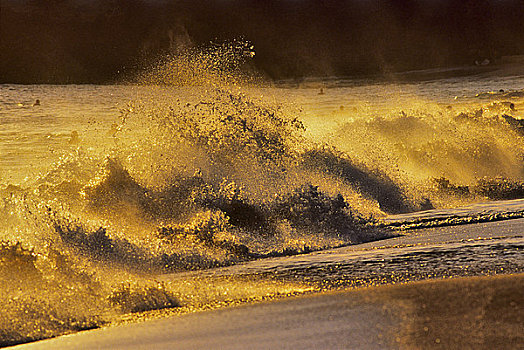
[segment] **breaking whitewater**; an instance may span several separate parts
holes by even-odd
[[[510,201],[502,205],[486,201],[515,199],[524,197],[524,97],[522,77],[474,77],[399,84],[344,80],[302,81],[270,85],[253,75],[239,73],[253,52],[249,45],[236,43],[165,59],[140,77],[138,83],[107,86],[1,85],[0,134],[0,241],[0,344],[5,346],[107,325],[131,314],[167,308],[197,309],[228,302],[253,300],[270,296],[302,293],[316,288],[304,278],[278,278],[262,271],[253,276],[211,277],[207,274],[184,272],[228,266],[265,258],[300,254],[409,234],[409,229],[519,218],[524,217],[524,206]],[[521,236],[502,246],[501,255],[510,250],[512,265],[499,270],[488,267],[462,271],[455,266],[449,266],[450,276],[523,271]],[[364,275],[341,278],[336,269],[317,278],[332,286],[354,286]],[[385,267],[383,263],[365,267],[366,274],[372,274]],[[481,210],[453,210],[476,203],[484,203]],[[478,259],[491,247],[479,243]],[[392,281],[368,279],[368,285]],[[178,272],[171,280],[157,276]],[[302,268],[302,277],[312,272]]]

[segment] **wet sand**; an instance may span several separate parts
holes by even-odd
[[[524,349],[524,274],[486,277],[475,277],[423,282],[375,289],[367,298],[397,310],[396,316],[400,318],[400,330],[392,340],[402,349]]]
[[[257,349],[432,349],[524,349],[524,274],[482,277],[471,277],[418,282],[312,295],[197,313],[145,322],[94,330],[13,347],[19,349]]]

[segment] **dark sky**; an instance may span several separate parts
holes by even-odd
[[[142,66],[164,54],[181,50],[185,47],[205,45],[210,42],[244,38],[254,43],[257,53],[252,64],[269,78],[297,78],[305,76],[339,75],[354,76],[383,74],[399,71],[472,64],[475,60],[488,58],[493,62],[501,56],[524,53],[524,1],[512,0],[489,1],[485,0],[405,0],[346,1],[312,0],[147,0],[46,0],[2,0],[0,16],[0,83],[56,83],[111,82],[131,74]]]

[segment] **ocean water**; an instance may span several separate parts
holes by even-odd
[[[383,83],[338,78],[269,84],[242,75],[212,57],[168,60],[141,79],[141,84],[97,85],[0,85],[0,301],[5,306],[0,312],[0,345],[15,344],[106,325],[136,313],[167,308],[197,309],[229,302],[335,288],[443,277],[518,272],[524,271],[523,240],[517,219],[504,231],[503,222],[524,217],[524,136],[524,76],[474,76],[405,83]],[[476,223],[478,230],[463,227]]]

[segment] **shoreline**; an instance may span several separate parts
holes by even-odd
[[[158,282],[172,285],[180,295],[181,307],[155,310],[139,313],[129,313],[100,324],[100,328],[24,344],[18,346],[37,346],[32,344],[62,344],[62,338],[69,339],[93,333],[94,341],[107,332],[118,340],[118,330],[137,327],[138,331],[143,327],[149,329],[149,324],[158,322],[177,323],[179,319],[207,317],[208,313],[236,313],[236,308],[249,308],[303,298],[321,297],[339,293],[356,296],[358,302],[347,311],[352,317],[359,321],[358,311],[363,307],[372,319],[377,320],[372,326],[380,321],[381,310],[368,310],[367,306],[378,303],[384,307],[400,305],[395,317],[385,329],[397,329],[395,334],[401,334],[399,328],[406,310],[404,301],[387,298],[389,291],[413,285],[416,291],[420,284],[445,283],[458,279],[473,281],[478,278],[500,281],[506,277],[511,279],[515,277],[520,290],[524,288],[521,252],[523,242],[521,232],[524,219],[515,219],[457,226],[447,226],[403,231],[401,235],[386,239],[305,254],[262,259],[232,266],[189,273],[157,275]],[[162,339],[152,338],[149,342],[156,343]],[[358,322],[353,325],[358,329],[363,326]],[[284,312],[275,305],[277,314]],[[374,348],[369,343],[363,348]],[[227,348],[230,344],[224,343],[222,347]],[[94,348],[104,347],[95,343]],[[439,294],[429,297],[434,300]],[[317,329],[314,322],[310,327]],[[158,331],[152,328],[153,335]],[[136,344],[141,344],[137,337]],[[264,322],[271,323],[270,319]]]
[[[522,311],[524,303],[521,293],[524,287],[524,273],[503,275],[448,278],[317,293],[234,306],[118,326],[112,326],[15,346],[11,349],[64,349],[68,348],[127,349],[157,349],[169,347],[180,349],[215,347],[229,349],[250,348],[254,349],[273,348],[335,348],[346,347],[388,349],[404,348],[445,349],[473,348],[478,349],[513,349],[524,344]]]
[[[456,226],[438,227],[404,231],[404,234],[387,239],[298,255],[262,259],[232,266],[189,273],[157,275],[158,282],[168,284],[179,291],[181,307],[130,313],[109,320],[92,331],[81,331],[49,340],[63,342],[57,339],[74,337],[78,334],[104,334],[112,329],[145,327],[152,322],[176,322],[180,318],[209,316],[195,316],[247,307],[284,302],[290,300],[342,293],[358,295],[357,309],[370,303],[365,296],[382,295],[381,307],[399,304],[380,291],[388,291],[412,285],[417,289],[418,283],[446,283],[455,279],[482,278],[496,280],[505,276],[519,276],[516,280],[522,291],[524,285],[521,252],[523,243],[521,232],[524,219],[511,220]],[[387,328],[392,329],[401,323],[402,316],[397,316]],[[377,315],[382,311],[374,310],[370,317],[380,320]],[[32,343],[25,343],[19,346],[45,343],[48,339]],[[394,315],[401,315],[403,308]],[[150,339],[154,344],[158,339]],[[357,321],[356,327],[362,327]],[[373,348],[368,344],[364,348]],[[97,349],[102,345],[94,345]],[[277,308],[276,313],[282,312]]]

